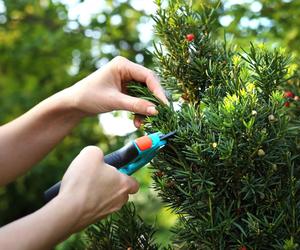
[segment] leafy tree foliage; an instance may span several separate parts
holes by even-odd
[[[299,89],[287,91],[297,85],[299,80],[289,57],[281,49],[269,50],[263,45],[252,45],[240,54],[233,47],[215,39],[213,26],[214,14],[211,8],[204,7],[200,12],[193,11],[191,6],[182,1],[170,1],[167,8],[160,7],[161,1],[157,1],[159,8],[155,17],[156,31],[161,43],[157,44],[154,57],[165,87],[173,92],[170,106],[163,105],[144,87],[131,87],[133,94],[147,98],[157,103],[159,112],[157,116],[147,118],[145,128],[147,132],[160,131],[164,133],[176,130],[176,137],[170,141],[166,148],[160,151],[153,162],[155,186],[166,205],[179,215],[180,220],[175,230],[174,248],[191,249],[270,249],[298,249],[300,242],[299,183],[300,175],[298,150],[300,126],[297,114],[299,107]],[[180,106],[179,110],[174,110],[174,102],[178,102]]]
[[[122,55],[132,60],[150,65],[151,57],[143,51],[148,45],[141,42],[136,28],[137,24],[149,20],[143,13],[134,9],[130,1],[105,1],[108,7],[101,13],[94,15],[90,24],[83,26],[77,19],[68,21],[68,9],[57,1],[11,1],[5,0],[0,2],[4,4],[5,9],[0,15],[0,101],[0,118],[1,124],[8,122],[20,115],[46,97],[75,82],[88,74],[116,55]],[[165,30],[163,25],[157,31],[164,45],[172,35],[176,38],[178,43],[169,44],[171,58],[164,58],[157,49],[157,61],[164,60],[163,64],[156,64],[162,69],[163,83],[174,92],[173,99],[177,100],[179,95],[185,102],[194,104],[182,104],[182,110],[188,109],[189,116],[194,117],[194,105],[204,114],[204,108],[213,101],[219,103],[218,94],[223,98],[228,92],[234,95],[236,89],[222,89],[226,75],[234,74],[236,80],[226,80],[226,84],[237,84],[239,78],[250,79],[258,85],[267,81],[272,89],[271,79],[278,80],[278,84],[298,95],[299,77],[289,79],[297,65],[288,66],[284,55],[278,51],[274,54],[264,51],[259,51],[254,47],[245,58],[235,57],[236,53],[230,49],[224,49],[222,44],[209,43],[224,34],[223,29],[213,32],[208,32],[208,36],[199,35],[203,43],[196,39],[190,44],[183,38],[186,32],[198,33],[194,31],[195,18],[200,15],[191,12],[186,21],[191,25],[185,31],[185,17],[180,16]],[[42,192],[60,178],[73,157],[87,144],[98,144],[107,152],[121,145],[124,139],[104,136],[96,118],[86,120],[43,161],[26,176],[0,190],[0,226],[35,210],[42,205]],[[230,14],[234,19],[226,29],[227,33],[235,36],[234,42],[245,48],[249,45],[248,41],[258,39],[269,44],[286,46],[289,51],[299,54],[299,20],[299,4],[297,0],[287,1],[261,0],[232,5],[229,9],[225,6],[227,1],[222,1],[215,12],[205,13],[217,22],[209,22],[199,28],[204,34],[206,29],[214,30],[221,26],[220,17]],[[291,98],[286,99],[292,103],[287,114],[293,119],[298,116],[297,103]],[[159,115],[162,120],[177,122],[178,117],[173,115],[172,109],[169,117],[164,111]],[[155,177],[158,184],[171,174],[158,169]],[[285,239],[284,248],[295,249],[296,238]],[[258,21],[258,27],[240,25],[245,18]],[[209,6],[216,1],[194,1],[193,7],[200,9],[203,2]],[[151,121],[155,125],[149,130],[156,129],[169,130],[168,126]],[[286,77],[285,71],[271,78],[271,74],[283,68],[288,70]],[[255,127],[258,116],[253,116],[244,122],[251,126],[251,118],[255,117],[253,126]],[[214,130],[210,139],[215,140],[219,138]],[[282,169],[282,164],[276,164],[271,168]],[[180,36],[173,30],[180,25]],[[199,65],[205,65],[206,72],[198,69]],[[254,2],[262,4],[258,9],[253,7]],[[121,23],[112,20],[117,16],[121,17]],[[205,45],[204,50],[196,51],[199,45]],[[136,58],[136,54],[143,54],[143,60]],[[233,66],[233,58],[238,61],[238,66]],[[204,79],[197,76],[193,79],[196,71]],[[264,23],[259,21],[263,17],[267,18]],[[219,151],[220,145],[216,140],[216,147]],[[220,75],[211,74],[216,71],[220,71]],[[257,68],[257,63],[251,64],[253,60],[260,63]],[[187,131],[186,140],[191,140]],[[207,17],[203,16],[199,19],[205,21]],[[192,91],[199,86],[202,90]],[[247,64],[252,70],[245,70]],[[240,88],[246,82],[240,81]],[[220,107],[216,104],[214,112]],[[269,59],[274,55],[276,60]],[[176,68],[171,67],[174,61]],[[223,58],[226,64],[221,64]],[[264,120],[261,115],[259,121]],[[275,119],[279,118],[272,113]],[[296,141],[295,148],[299,147]],[[174,49],[174,44],[179,48]],[[187,46],[191,51],[186,51]],[[273,67],[268,67],[270,62]],[[181,75],[176,71],[182,71]],[[209,88],[213,84],[214,88]]]
[[[0,2],[5,7],[0,15],[0,71],[1,75],[0,84],[0,118],[1,124],[9,122],[52,94],[74,83],[94,71],[104,63],[117,55],[122,55],[136,62],[136,54],[142,54],[141,63],[149,64],[151,58],[143,52],[144,46],[141,42],[138,32],[135,27],[141,20],[143,13],[134,9],[129,2],[117,2],[107,1],[107,7],[103,12],[92,16],[91,24],[83,25],[77,19],[69,20],[66,6],[56,1],[35,1],[31,0],[13,1],[4,0]],[[124,138],[104,136],[97,118],[90,118],[85,120],[43,161],[34,168],[30,173],[5,187],[0,189],[0,226],[5,224],[37,209],[43,205],[42,194],[45,189],[61,178],[66,168],[74,157],[85,145],[96,144],[101,146],[104,151],[110,151],[123,144]],[[113,15],[122,15],[122,22],[117,25],[110,21]],[[109,45],[113,50],[103,49]]]
[[[225,28],[228,34],[233,34],[235,41],[244,46],[248,45],[249,37],[252,41],[257,40],[261,42],[265,42],[269,45],[282,46],[291,52],[294,52],[298,57],[299,53],[299,48],[298,43],[300,34],[299,31],[299,18],[300,14],[299,9],[300,5],[299,1],[295,0],[286,1],[282,0],[275,1],[271,0],[264,0],[256,1],[242,1],[239,3],[232,4],[228,1],[223,1],[218,11],[220,20],[225,16],[232,22],[223,22],[223,26],[225,23]]]
[[[119,212],[110,217],[103,222],[100,222],[94,225],[90,226],[86,232],[87,242],[87,249],[95,250],[100,249],[114,250],[123,249],[134,249],[149,250],[156,249],[160,247],[153,242],[153,236],[155,232],[154,228],[146,224],[136,213],[134,205],[131,203],[129,203]]]

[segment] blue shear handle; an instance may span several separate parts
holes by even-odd
[[[104,162],[117,168],[118,169],[131,162],[137,157],[139,156],[139,152],[136,146],[133,142],[130,142],[120,149],[109,154],[104,157]],[[62,182],[59,182],[54,185],[44,192],[44,198],[46,202],[48,202],[58,195],[60,189],[61,183]]]
[[[125,174],[130,175],[137,171],[139,169],[147,164],[154,158],[157,153],[158,150],[166,145],[167,141],[165,140],[161,140],[160,138],[162,134],[163,133],[158,132],[148,135],[148,137],[152,140],[152,144],[151,148],[144,150],[140,150],[138,146],[134,141],[134,143],[139,153],[138,157],[136,157],[136,159],[131,162],[130,162],[123,167],[119,169],[120,172]]]
[[[139,157],[137,160],[137,161],[127,164],[125,167],[119,169],[119,172],[129,175],[133,174],[135,172],[139,169],[147,164],[155,157],[156,153],[156,151],[151,151],[143,158],[144,157]]]
[[[139,151],[138,150],[133,142],[130,142],[123,147],[107,155],[105,155],[104,160],[104,162],[118,169],[129,163],[135,159],[139,155]]]
[[[105,156],[104,159],[105,163],[113,166],[119,169],[120,172],[125,174],[130,175],[137,171],[139,169],[144,166],[152,160],[155,156],[158,150],[166,144],[166,140],[161,140],[159,136],[163,135],[159,132],[151,134],[147,136],[152,140],[152,144],[151,148],[144,150],[140,150],[138,146],[135,142],[131,142],[120,149],[111,153],[111,154]],[[56,196],[59,192],[61,182],[59,182],[54,185],[44,192],[44,197],[46,202],[48,202]]]

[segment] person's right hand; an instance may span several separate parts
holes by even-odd
[[[73,226],[73,232],[78,231],[113,212],[118,210],[128,201],[129,195],[137,192],[139,188],[138,184],[133,178],[119,172],[113,167],[104,163],[104,159],[102,151],[97,146],[88,146],[82,150],[78,156],[73,161],[63,177],[61,186],[58,198],[62,199],[66,201],[66,206],[73,206],[74,215],[73,213],[72,216],[77,216],[76,222]]]

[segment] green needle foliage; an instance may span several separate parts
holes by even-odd
[[[173,0],[164,9],[158,0],[158,11],[154,19],[156,23],[156,33],[161,42],[156,45],[154,55],[158,72],[166,89],[170,90],[172,94],[170,107],[162,104],[143,86],[131,86],[130,90],[134,95],[143,97],[156,103],[160,113],[156,116],[147,118],[144,127],[148,133],[159,131],[165,133],[176,130],[176,135],[153,161],[155,187],[166,205],[179,215],[180,220],[178,226],[174,229],[175,235],[173,244],[174,248],[187,249],[298,249],[300,244],[300,168],[299,161],[300,135],[298,86],[299,82],[290,58],[280,49],[269,51],[262,45],[256,46],[250,43],[250,48],[240,53],[227,44],[216,40],[213,33],[214,11],[205,7],[199,12],[195,12],[186,1]],[[187,34],[193,34],[193,39],[188,39]]]
[[[153,235],[155,232],[154,228],[145,224],[141,218],[137,214],[136,216],[135,208],[132,203],[130,203],[124,207],[123,207],[121,211],[115,214],[103,222],[100,222],[94,225],[90,226],[86,232],[87,245],[86,249],[97,250],[120,250],[118,249],[127,250],[149,250],[158,249],[158,247],[153,241]]]

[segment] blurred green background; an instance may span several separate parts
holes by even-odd
[[[0,0],[0,125],[5,124],[25,112],[45,98],[83,78],[116,56],[121,55],[133,61],[154,69],[150,52],[153,48],[152,43],[155,39],[152,28],[153,22],[150,15],[155,13],[155,5],[152,1],[128,0],[88,0],[84,1],[74,0]],[[60,179],[73,158],[87,145],[98,145],[107,153],[121,146],[128,140],[140,134],[127,125],[128,121],[117,111],[112,115],[90,118],[85,120],[41,162],[26,175],[5,187],[0,188],[0,227],[43,206],[42,194],[44,190]],[[300,0],[282,0],[224,0],[217,8],[216,31],[220,38],[226,37],[227,41],[232,41],[240,47],[247,48],[250,42],[262,42],[271,47],[284,47],[294,56],[296,63],[300,50],[299,42],[300,34]],[[171,236],[168,230],[176,222],[176,218],[168,209],[164,208],[151,187],[151,170],[144,168],[135,175],[141,184],[141,190],[133,199],[141,216],[150,223],[155,223],[159,229],[158,238],[159,242],[167,242]],[[59,245],[56,249],[74,249],[80,234]],[[115,119],[120,119],[120,114],[123,118],[120,129],[109,130],[110,124],[116,124]],[[216,6],[216,2],[195,0],[193,4],[196,9],[202,4],[211,4]]]

